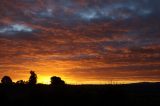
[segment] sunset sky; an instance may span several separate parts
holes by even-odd
[[[160,81],[160,0],[0,0],[0,79],[5,75],[10,76],[14,81],[21,80],[28,80],[30,75],[28,71],[33,70],[37,73],[39,83],[49,83],[51,76],[59,76],[68,83],[77,84],[99,84],[113,82],[118,82],[123,83],[127,82],[148,81]]]

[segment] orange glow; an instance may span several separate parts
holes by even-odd
[[[85,60],[87,61],[76,61],[78,62],[70,61],[47,61],[41,62],[43,61],[37,62],[36,64],[30,63],[23,66],[28,68],[27,69],[21,70],[15,70],[11,71],[9,70],[3,73],[1,73],[1,76],[8,75],[12,78],[14,82],[18,81],[19,80],[23,80],[27,81],[28,80],[30,75],[29,72],[30,70],[34,70],[36,73],[38,77],[38,83],[50,84],[50,78],[53,76],[58,76],[62,78],[66,83],[71,84],[123,84],[127,83],[144,82],[154,82],[159,81],[159,80],[151,78],[142,77],[138,77],[134,70],[133,72],[127,71],[113,71],[109,69],[120,67],[119,66],[118,64],[109,65],[99,62],[92,62],[89,60]],[[106,68],[107,74],[104,74],[102,70],[102,72],[95,73],[97,72],[89,69],[95,68],[93,67],[98,67],[103,69],[103,67],[108,68],[108,71]],[[157,72],[158,71],[155,71],[155,75]],[[130,77],[125,77],[127,76],[132,76]],[[146,74],[147,76],[147,71]],[[137,73],[140,74],[142,73]]]

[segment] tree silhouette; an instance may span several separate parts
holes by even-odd
[[[25,81],[21,80],[20,80],[15,83],[17,84],[25,84]]]
[[[60,77],[54,76],[52,77],[51,78],[51,85],[58,86],[65,85],[65,83]]]
[[[34,71],[30,71],[31,77],[30,75],[29,82],[30,85],[35,85],[37,82],[37,76]]]
[[[9,76],[5,76],[1,79],[1,83],[7,85],[11,85],[12,84],[12,80]]]

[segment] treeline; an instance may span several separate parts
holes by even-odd
[[[6,85],[10,85],[19,84],[23,85],[21,84],[26,85],[24,84],[29,85],[36,85],[37,83],[37,74],[33,71],[31,69],[30,74],[30,76],[28,81],[20,80],[16,81],[18,82],[13,82],[11,78],[8,76],[4,76],[1,80],[1,84]],[[56,76],[52,76],[50,79],[51,84],[50,82],[50,84],[56,86],[58,86],[65,85],[65,81],[61,79],[61,78]]]

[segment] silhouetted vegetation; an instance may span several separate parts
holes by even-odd
[[[12,83],[12,79],[8,76],[4,76],[1,81],[1,83],[7,85],[11,85]]]
[[[51,85],[57,86],[61,86],[65,85],[65,82],[59,77],[54,76],[52,77],[51,78]]]
[[[51,83],[50,85],[40,84],[36,84],[37,80],[37,76],[35,72],[31,71],[31,75],[28,84],[26,81],[20,80],[15,83],[14,84],[9,76],[4,76],[1,81],[0,88],[0,105],[19,105],[23,106],[25,105],[29,106],[32,105],[39,106],[37,105],[62,106],[114,106],[160,106],[160,83],[143,83],[133,84],[111,85],[67,85],[60,77],[56,77],[56,76],[51,77]],[[27,86],[31,84],[33,85],[31,86]]]
[[[25,81],[21,80],[20,80],[15,83],[17,84],[27,84]]]
[[[37,82],[37,76],[34,71],[30,71],[31,77],[30,75],[29,82],[30,85],[35,85]]]

